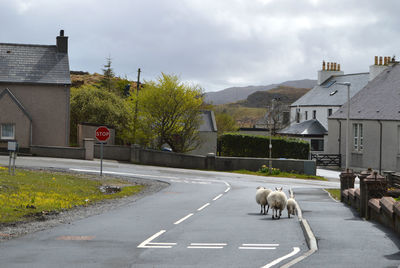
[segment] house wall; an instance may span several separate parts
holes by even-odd
[[[308,120],[313,119],[313,112],[315,109],[316,113],[316,118],[327,130],[329,129],[328,122],[328,109],[332,109],[332,114],[336,112],[340,107],[336,106],[301,106],[297,107],[291,107],[290,114],[290,119],[291,125],[295,124],[296,122],[296,110],[300,108],[300,123],[305,121]],[[306,110],[308,113],[308,117],[306,120],[305,115]]]
[[[200,130],[199,135],[201,141],[201,145],[196,149],[192,151],[188,152],[188,154],[193,155],[207,155],[208,153],[212,153],[216,154],[217,150],[217,132],[207,131],[201,131]]]
[[[9,84],[1,84],[0,89],[8,88],[15,96],[25,108],[32,118],[32,145],[63,146],[69,146],[69,106],[70,90],[69,86],[59,85],[31,85]],[[19,134],[20,129],[16,130],[16,135],[20,135]]]
[[[364,169],[371,168],[377,170],[387,170],[400,171],[400,152],[399,135],[400,121],[382,121],[382,155],[381,166],[380,163],[380,123],[376,120],[350,120],[350,131],[349,142],[351,147],[350,154],[350,167],[356,169]],[[338,153],[339,124],[338,120],[330,119],[329,122],[329,127],[327,153]],[[358,123],[363,124],[363,150],[358,152],[355,151],[353,147],[353,124]],[[340,120],[342,125],[341,130],[341,145],[342,165],[345,166],[346,156],[346,120]]]
[[[15,139],[18,143],[19,147],[29,147],[30,133],[30,120],[18,106],[11,98],[9,94],[5,94],[0,100],[0,105],[1,109],[0,116],[0,125],[4,123],[11,123],[15,124]],[[0,147],[7,147],[8,141],[6,140],[0,140]]]

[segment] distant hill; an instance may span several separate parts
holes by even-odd
[[[286,86],[279,86],[279,87],[265,91],[258,91],[253,93],[248,96],[246,100],[240,102],[243,106],[247,107],[258,108],[264,108],[271,103],[272,99],[277,99],[284,104],[289,105],[296,101],[298,99],[305,94],[311,89],[309,88],[298,88]]]
[[[241,100],[245,100],[251,94],[258,91],[264,91],[279,87],[280,86],[285,86],[295,88],[301,88],[303,89],[308,88],[310,89],[317,85],[317,80],[303,79],[305,80],[300,80],[288,81],[278,84],[274,84],[263,86],[234,87],[228,88],[220,91],[214,92],[209,92],[205,94],[205,100],[210,103],[216,104],[223,104],[236,102]]]

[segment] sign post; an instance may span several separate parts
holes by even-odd
[[[15,175],[15,164],[18,147],[18,145],[16,141],[9,141],[8,144],[8,150],[10,155],[9,156],[9,174],[11,175]]]
[[[101,146],[100,151],[101,162],[100,169],[100,176],[102,176],[103,164],[103,147],[104,143],[108,140],[110,136],[110,132],[108,128],[104,126],[103,126],[96,128],[95,135],[96,139],[100,142]]]

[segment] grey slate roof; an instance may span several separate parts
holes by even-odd
[[[328,131],[325,128],[319,121],[315,119],[311,119],[303,122],[294,124],[280,131],[278,131],[278,134],[290,135],[309,136],[318,136],[322,135],[327,134]]]
[[[9,83],[30,83],[53,84],[71,84],[70,77],[68,55],[67,53],[59,53],[56,46],[33,45],[17,44],[0,43],[0,82]]]
[[[376,120],[400,120],[400,66],[398,62],[381,73],[359,92],[350,100],[350,118],[353,119]],[[347,116],[347,105],[343,105],[340,109],[333,114],[330,118],[337,119],[345,119]]]
[[[209,132],[216,132],[217,130],[217,128],[215,118],[213,111],[205,110],[203,111],[202,112],[202,122],[198,130],[200,131]]]
[[[369,73],[360,73],[358,74],[350,74],[333,76],[323,83],[323,84],[315,86],[315,87],[304,95],[291,105],[291,107],[298,106],[340,106],[347,101],[347,86],[339,85],[336,83],[351,82],[350,93],[350,97],[352,97],[368,83],[369,77]],[[334,95],[330,96],[331,93],[337,91]],[[332,82],[336,81],[335,83]],[[329,84],[333,83],[332,85]]]

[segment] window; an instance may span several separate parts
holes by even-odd
[[[354,151],[362,151],[363,149],[363,125],[361,124],[353,124],[353,147]]]
[[[331,116],[332,114],[332,109],[330,107],[328,110],[328,116]]]
[[[324,140],[322,139],[311,139],[311,151],[324,151]]]
[[[316,110],[313,110],[313,119],[316,119]]]
[[[308,120],[308,111],[305,111],[305,120]]]
[[[298,107],[296,110],[296,123],[300,123],[300,110]]]
[[[15,125],[13,124],[1,124],[0,127],[0,139],[11,140],[13,140],[15,137]]]

